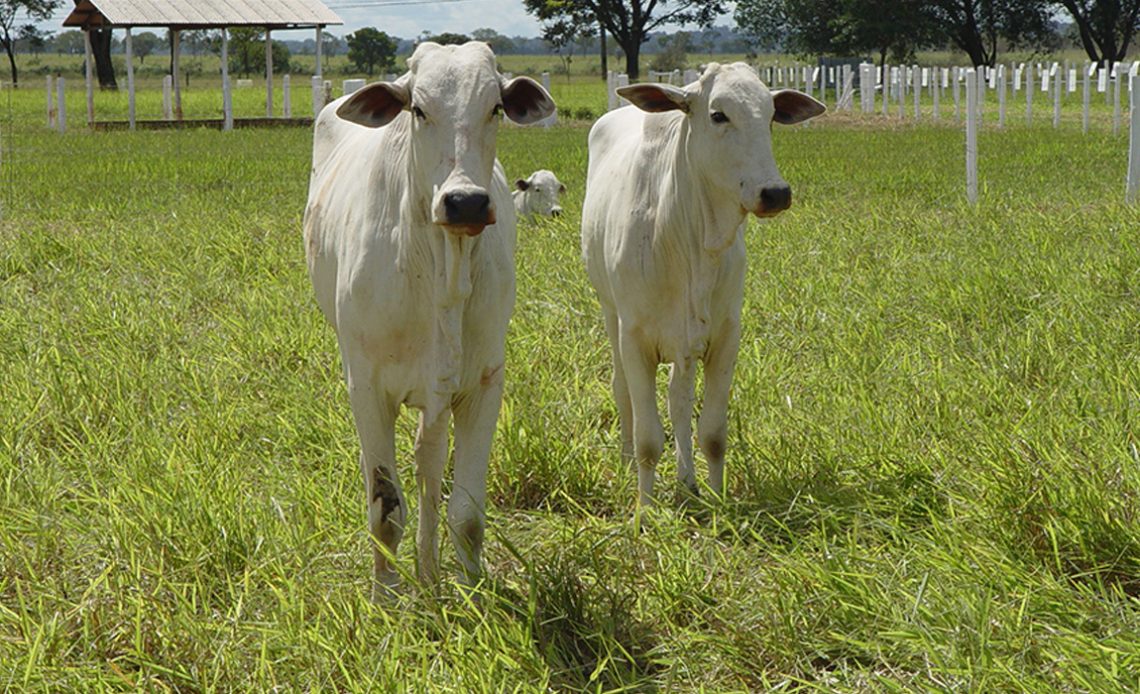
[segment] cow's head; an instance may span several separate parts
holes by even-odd
[[[526,179],[518,179],[515,184],[524,201],[520,207],[523,212],[545,216],[554,217],[561,215],[562,209],[559,203],[559,196],[567,189],[557,178],[554,173],[548,170],[540,170],[533,173]]]
[[[496,210],[489,194],[494,166],[497,129],[502,115],[524,125],[549,117],[556,105],[542,86],[525,76],[507,80],[497,73],[494,54],[484,42],[470,42],[461,46],[443,46],[429,42],[419,44],[407,62],[410,71],[394,82],[373,83],[356,92],[338,107],[337,116],[367,127],[383,127],[406,111],[409,119],[410,147],[409,165],[413,172],[413,187],[430,192],[430,220],[455,233],[476,235],[496,220]]]
[[[794,90],[769,91],[751,67],[743,63],[724,65],[711,63],[697,81],[683,88],[660,84],[637,84],[617,89],[619,94],[641,109],[650,112],[679,110],[687,114],[690,129],[689,156],[705,182],[728,198],[738,199],[741,209],[762,217],[773,216],[791,205],[791,189],[777,169],[772,150],[771,123],[795,124],[824,113],[826,107],[814,98]]]

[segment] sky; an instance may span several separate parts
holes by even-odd
[[[435,33],[445,32],[466,33],[478,28],[490,28],[504,35],[533,37],[542,34],[538,22],[526,13],[521,0],[325,0],[325,4],[345,21],[344,27],[329,27],[332,33],[342,35],[364,27],[374,27],[392,36],[413,39],[425,30]]]

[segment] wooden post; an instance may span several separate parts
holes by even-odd
[[[180,30],[171,29],[172,56],[172,71],[173,101],[173,110],[176,120],[181,121],[183,117],[181,98],[180,73]]]
[[[63,135],[66,131],[66,123],[67,121],[65,95],[65,78],[59,76],[56,80],[57,94],[57,116],[56,120],[58,128],[58,132]]]
[[[133,61],[133,42],[131,28],[126,26],[126,31],[124,44],[128,92],[128,114],[129,128],[133,131],[136,127],[136,100]]]
[[[316,75],[311,78],[312,102],[314,118],[318,116],[324,105],[323,94],[323,80],[321,76]]]
[[[1140,75],[1130,75],[1130,136],[1129,159],[1126,188],[1126,202],[1135,203],[1137,196],[1137,192],[1140,187]]]
[[[978,91],[976,86],[977,74],[974,69],[966,69],[966,94],[967,98],[966,119],[966,192],[968,201],[972,206],[977,203],[977,110]]]
[[[1087,135],[1089,128],[1090,90],[1091,73],[1096,71],[1096,64],[1086,65],[1084,72],[1083,81],[1082,104],[1083,108],[1082,115],[1082,132]]]
[[[54,76],[50,74],[46,76],[47,97],[46,102],[47,125],[49,129],[54,129],[56,125],[56,118],[54,84]]]
[[[1005,64],[997,66],[996,74],[999,106],[999,114],[998,127],[1003,129],[1005,120],[1006,106],[1006,83]]]
[[[228,28],[223,27],[221,30],[221,71],[223,98],[223,131],[229,131],[233,129],[234,118],[232,100],[232,91],[230,77],[228,67],[228,47],[229,41],[228,32]]]
[[[315,59],[316,57],[315,73],[316,77],[323,77],[322,66],[322,43],[323,25],[317,25],[316,30],[316,36]],[[319,112],[319,109],[315,109],[315,112]]]
[[[1122,63],[1115,63],[1113,70],[1113,135],[1115,136],[1119,134],[1121,119],[1121,87],[1123,68]]]
[[[951,68],[952,74],[954,106],[955,121],[961,121],[960,96],[960,69],[956,66]]]
[[[273,118],[273,69],[271,32],[269,27],[266,27],[265,34],[266,79],[266,118]]]
[[[889,108],[891,88],[891,69],[889,65],[884,63],[881,69],[881,98],[882,106],[881,111],[883,116],[889,115]]]
[[[1033,63],[1028,63],[1024,69],[1024,73],[1026,100],[1026,117],[1027,125],[1032,125],[1032,114],[1034,83],[1034,70]]]
[[[283,118],[292,118],[291,99],[291,74],[287,74],[282,77],[283,103]]]
[[[94,125],[94,100],[93,96],[94,66],[94,58],[89,29],[84,28],[85,50],[85,72],[86,88],[87,122],[88,126]]]
[[[920,99],[922,91],[921,78],[921,69],[916,65],[913,69],[912,73],[913,87],[914,117],[916,121],[920,119]]]
[[[944,68],[934,68],[932,75],[932,84],[934,88],[932,92],[933,108],[933,112],[932,116],[934,121],[940,121],[940,108],[941,80],[944,74]]]
[[[1059,128],[1060,121],[1062,88],[1062,74],[1056,63],[1051,69],[1052,76],[1054,77],[1054,103],[1053,128]]]

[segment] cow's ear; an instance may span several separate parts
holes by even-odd
[[[826,111],[826,106],[811,96],[795,90],[785,89],[772,92],[775,108],[774,121],[783,124],[794,124],[802,122],[820,115]]]
[[[688,113],[691,109],[687,93],[682,89],[671,85],[652,83],[642,83],[621,87],[616,90],[617,94],[642,110],[653,113],[664,112],[678,110]]]
[[[516,189],[520,191],[526,191],[530,186],[528,181],[520,178],[516,180],[515,185]]]
[[[560,183],[559,186],[559,192],[560,194],[564,194],[566,192],[566,188],[565,184]]]
[[[337,108],[336,114],[343,119],[370,128],[378,128],[387,125],[403,110],[407,107],[410,99],[406,83],[399,82],[379,82],[368,85],[355,92]]]
[[[516,123],[525,125],[535,123],[552,115],[556,108],[554,101],[547,91],[538,83],[531,78],[520,76],[505,82],[501,86],[501,95],[505,112],[508,117]]]

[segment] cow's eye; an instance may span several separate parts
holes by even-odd
[[[502,104],[496,104],[492,112],[492,117],[497,117],[502,115],[504,110]]]
[[[725,113],[721,111],[716,111],[711,114],[711,119],[713,123],[720,124],[728,123],[729,119]]]
[[[417,106],[413,106],[412,111],[416,118],[422,120],[426,120],[426,115],[422,109]]]

